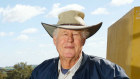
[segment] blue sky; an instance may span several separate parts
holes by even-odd
[[[53,57],[57,57],[59,55],[58,54],[53,43],[52,39],[47,33],[44,29],[41,24],[41,22],[44,22],[50,24],[56,24],[58,20],[57,16],[60,12],[68,10],[79,10],[84,12],[85,14],[85,19],[84,19],[87,25],[92,25],[96,24],[100,22],[104,22],[100,30],[92,37],[86,40],[86,43],[83,49],[84,52],[88,54],[101,57],[106,58],[107,44],[107,31],[108,27],[119,19],[123,16],[129,11],[136,6],[140,6],[140,1],[138,0],[0,0],[0,67],[11,66],[20,62],[27,62],[27,64],[39,64],[45,60]]]

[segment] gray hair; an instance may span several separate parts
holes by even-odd
[[[89,32],[85,29],[84,30],[83,29],[81,33],[83,38],[85,39],[89,36]],[[56,38],[59,31],[59,28],[56,28],[53,33],[53,38],[55,36]]]

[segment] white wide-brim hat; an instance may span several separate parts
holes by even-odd
[[[84,20],[84,13],[79,11],[74,10],[70,10],[70,11],[63,12],[59,14],[59,19],[58,23],[54,25],[43,23],[42,24],[45,29],[51,37],[53,37],[53,33],[56,28],[59,28],[73,30],[87,30],[89,32],[89,36],[86,38],[88,38],[95,34],[100,28],[102,24],[102,22],[99,23],[95,25],[87,26],[84,21],[83,18]]]

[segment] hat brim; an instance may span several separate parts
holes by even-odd
[[[99,30],[102,25],[102,22],[99,23],[95,25],[89,26],[79,26],[65,25],[52,25],[44,23],[41,23],[42,25],[51,37],[53,37],[53,33],[56,28],[68,29],[73,30],[83,30],[84,29],[88,31],[89,32],[89,36],[87,38],[91,37],[93,35]]]

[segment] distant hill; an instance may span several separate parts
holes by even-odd
[[[0,67],[0,71],[4,71],[2,70],[7,71],[14,70],[14,67],[13,66],[9,66],[7,67]],[[33,69],[38,65],[31,65]]]

